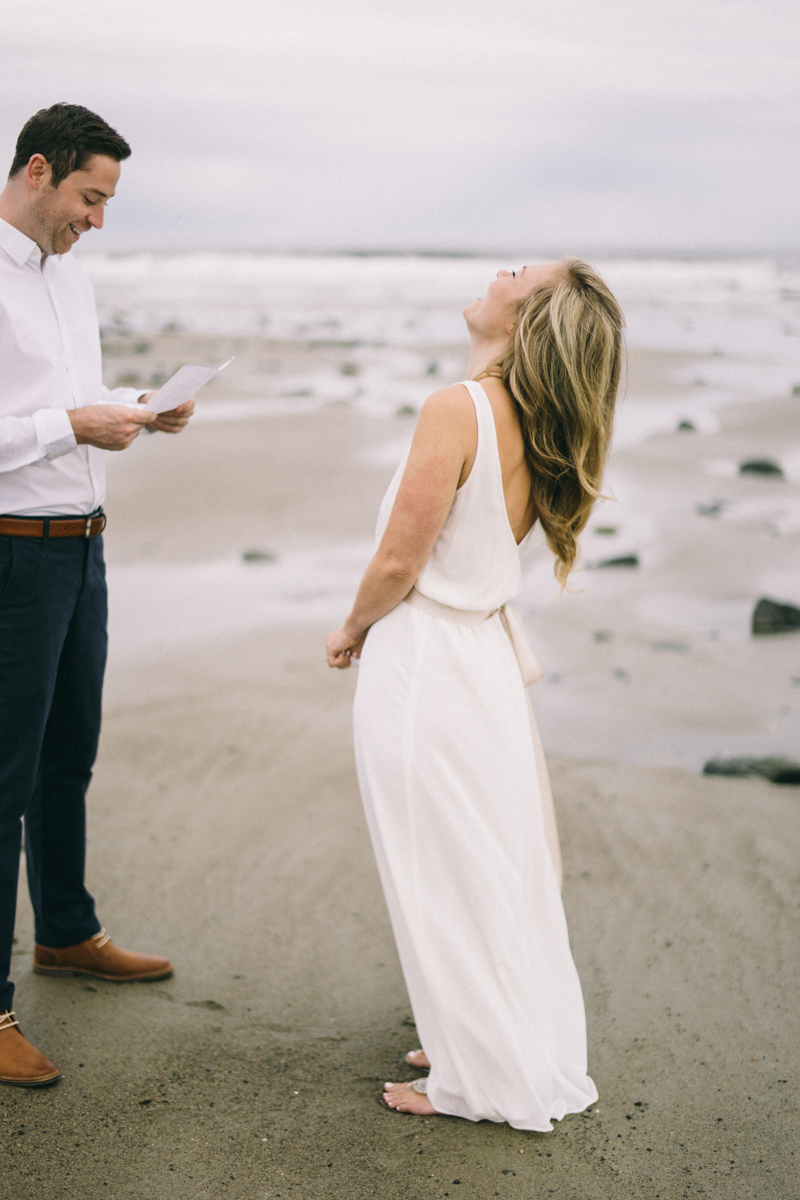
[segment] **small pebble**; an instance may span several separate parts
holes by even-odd
[[[791,604],[777,602],[767,598],[763,597],[758,600],[753,612],[751,630],[753,635],[760,635],[787,632],[796,629],[800,629],[800,608]]]
[[[706,762],[703,768],[703,774],[735,777],[760,776],[774,783],[781,784],[800,784],[800,763],[784,757],[775,756],[762,758],[744,758],[713,759]]]
[[[739,467],[739,475],[749,474],[762,476],[783,477],[783,471],[779,464],[771,459],[763,458],[765,459],[757,459],[747,460],[741,463]]]
[[[639,568],[639,557],[635,554],[631,554],[602,560],[597,564],[598,568]]]

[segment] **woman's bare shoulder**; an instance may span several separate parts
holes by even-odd
[[[449,415],[466,415],[474,411],[474,406],[471,396],[462,383],[444,386],[430,394],[425,401],[422,407],[421,413]]]
[[[477,419],[473,402],[467,390],[461,385],[451,385],[437,390],[427,397],[422,407],[414,435],[409,463],[422,463],[431,457],[442,458],[457,464],[461,475],[466,462],[468,474],[477,448],[478,432]]]
[[[417,437],[434,436],[438,438],[443,435],[454,444],[469,446],[477,437],[477,420],[473,402],[467,390],[460,383],[441,388],[430,394],[422,406],[417,427]]]

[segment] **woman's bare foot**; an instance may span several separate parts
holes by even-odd
[[[409,1083],[396,1083],[386,1082],[383,1097],[384,1103],[390,1108],[402,1113],[409,1113],[415,1115],[436,1115],[436,1111],[431,1104],[425,1093],[420,1091],[416,1085],[424,1084],[425,1080],[416,1080]]]
[[[406,1054],[405,1059],[412,1067],[424,1070],[430,1070],[430,1063],[424,1051],[420,1049],[410,1051]]]

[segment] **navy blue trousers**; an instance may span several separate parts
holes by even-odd
[[[35,915],[35,938],[39,944],[60,949],[83,941],[100,931],[93,900],[84,885],[86,815],[85,798],[97,750],[101,716],[101,697],[107,647],[107,597],[101,535],[91,539],[0,536],[0,1012],[12,1007],[13,985],[9,980],[16,906],[23,820],[30,895]]]

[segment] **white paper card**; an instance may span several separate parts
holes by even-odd
[[[210,368],[193,365],[186,365],[179,369],[165,384],[161,386],[144,406],[145,410],[159,414],[174,409],[189,399],[203,386],[233,361],[232,358],[218,368]]]

